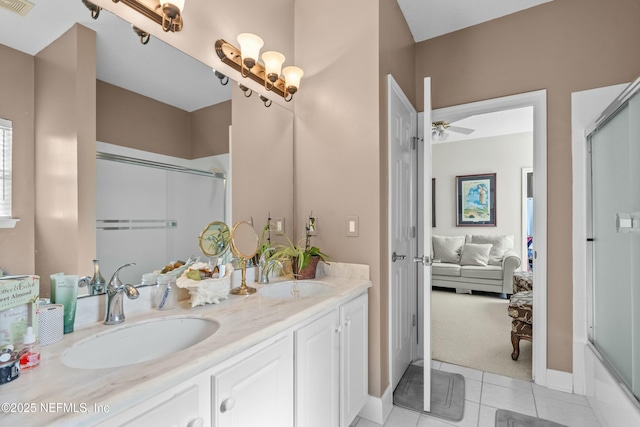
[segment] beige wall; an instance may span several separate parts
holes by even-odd
[[[248,221],[253,218],[255,231],[260,235],[270,213],[273,219],[280,217],[285,218],[285,232],[292,237],[293,219],[293,130],[294,122],[292,113],[274,104],[267,109],[256,95],[247,99],[237,85],[232,86],[232,112],[233,120],[231,149],[232,193],[232,223],[239,221]]]
[[[49,275],[61,271],[71,274],[91,268],[91,261],[95,256],[95,182],[96,72],[95,33],[80,25],[76,25],[35,56],[35,128],[36,240],[36,271],[44,278],[41,282],[41,295],[49,295]]]
[[[98,81],[96,86],[97,92],[97,123],[96,134],[99,141],[175,157],[191,158],[190,138],[191,118],[188,112],[102,81]]]
[[[379,38],[379,108],[380,144],[379,148],[380,156],[379,166],[380,192],[380,232],[379,260],[381,284],[381,294],[379,311],[380,333],[380,349],[370,349],[380,353],[380,363],[375,374],[380,376],[380,393],[384,392],[390,381],[388,368],[389,362],[389,344],[388,340],[390,323],[389,304],[389,271],[388,224],[389,220],[388,211],[389,188],[388,165],[388,74],[392,75],[411,103],[415,106],[415,69],[412,65],[415,52],[415,43],[401,11],[396,0],[379,0],[379,25],[380,31]],[[370,372],[370,376],[375,373]]]
[[[14,229],[0,229],[0,267],[13,274],[25,274],[34,273],[35,269],[34,253],[35,249],[35,200],[34,187],[35,173],[34,150],[34,57],[4,46],[0,44],[0,117],[12,121],[13,127],[13,196],[12,201],[13,217],[21,219]]]
[[[229,152],[229,127],[232,122],[232,100],[223,102],[191,112],[191,158],[198,158],[227,153]]]
[[[318,221],[318,236],[312,242],[337,261],[370,264],[373,287],[369,292],[369,343],[369,392],[379,397],[387,384],[386,339],[382,322],[384,300],[380,270],[381,224],[379,105],[379,13],[377,1],[359,0],[347,2],[336,0],[322,1],[302,0],[296,2],[295,19],[296,63],[306,71],[299,94],[295,99],[295,180],[296,234],[302,237],[307,216],[312,210]],[[346,237],[346,216],[359,216],[359,237]]]
[[[98,80],[96,85],[97,95],[97,121],[96,136],[99,141],[165,155],[189,159],[198,158],[227,153],[229,149],[228,129],[231,124],[231,100],[190,112],[186,111],[111,84]]]
[[[541,89],[547,90],[548,248],[548,368],[561,371],[572,372],[572,295],[571,194],[571,92],[632,81],[640,74],[640,57],[637,46],[640,35],[640,4],[635,0],[619,0],[612,2],[597,0],[565,0],[552,2],[486,23],[420,43],[416,45],[416,97],[418,105],[422,105],[423,77],[431,76],[433,108],[437,108]]]

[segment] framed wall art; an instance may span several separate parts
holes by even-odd
[[[456,201],[457,205],[456,226],[496,226],[496,173],[484,174],[456,176]]]

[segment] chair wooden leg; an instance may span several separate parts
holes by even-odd
[[[520,336],[512,331],[511,332],[511,340],[513,348],[513,352],[511,356],[512,360],[516,361],[518,359],[519,355],[519,346]]]

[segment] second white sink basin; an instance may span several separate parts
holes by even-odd
[[[288,281],[265,285],[257,291],[263,296],[273,298],[286,298],[284,299],[298,298],[321,295],[326,294],[330,292],[330,288],[327,284],[316,281],[300,280],[298,281]]]
[[[61,356],[62,363],[70,367],[82,369],[92,369],[109,368],[128,365],[151,360],[176,353],[200,342],[212,335],[221,327],[218,322],[206,319],[187,317],[171,317],[142,322],[127,324],[105,331],[81,341],[66,349]]]

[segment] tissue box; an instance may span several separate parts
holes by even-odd
[[[39,276],[32,275],[30,276],[9,276],[0,278],[0,317],[4,318],[10,310],[19,307],[23,305],[27,305],[27,321],[23,330],[13,325],[8,325],[11,329],[11,340],[15,343],[22,343],[22,338],[27,326],[32,326],[35,334],[38,336],[38,324],[39,288]],[[8,331],[0,331],[3,334]]]
[[[233,268],[231,264],[226,264],[225,273],[224,277],[208,279],[198,281],[190,279],[186,277],[186,270],[176,281],[176,285],[181,288],[185,288],[189,290],[191,306],[193,307],[210,303],[217,304],[222,300],[227,298],[231,287],[231,275]],[[194,264],[191,268],[198,269],[198,264]]]

